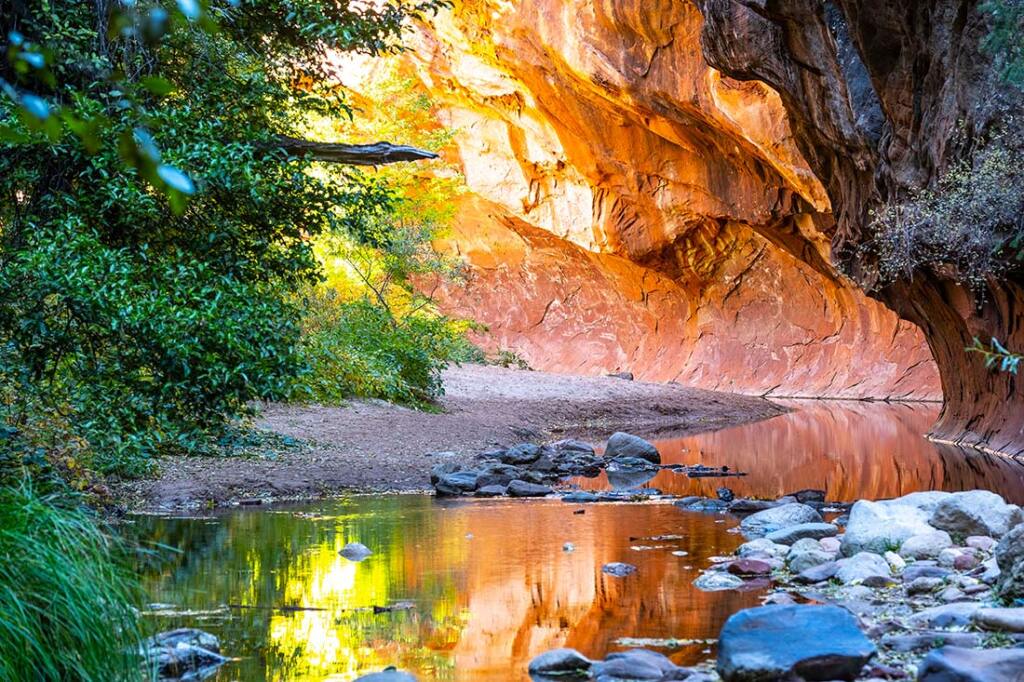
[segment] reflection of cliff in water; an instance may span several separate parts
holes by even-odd
[[[923,437],[937,417],[939,406],[932,404],[805,401],[777,401],[794,411],[765,421],[711,433],[677,438],[659,438],[656,442],[665,463],[700,464],[714,467],[725,466],[750,474],[745,477],[694,479],[668,471],[661,472],[646,485],[674,494],[714,496],[715,489],[724,485],[745,496],[775,497],[804,488],[826,489],[829,499],[849,501],[862,498],[881,499],[921,490],[962,490],[978,488],[992,490],[1017,503],[1024,503],[1024,464],[1009,458],[932,442]],[[585,489],[598,489],[608,485],[604,478],[576,481]]]

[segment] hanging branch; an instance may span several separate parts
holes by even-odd
[[[406,145],[396,145],[386,142],[379,142],[372,144],[351,144],[314,142],[280,135],[277,139],[280,148],[289,153],[297,156],[306,155],[318,161],[351,165],[373,166],[408,161],[415,161],[439,158],[436,153]]]

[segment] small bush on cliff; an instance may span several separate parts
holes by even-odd
[[[982,145],[971,158],[954,165],[942,176],[936,186],[893,201],[874,215],[873,228],[882,282],[910,276],[917,267],[951,268],[954,276],[967,285],[980,289],[988,277],[1001,275],[1024,266],[1024,146],[1018,136],[1014,121],[1010,121],[1005,128]]]

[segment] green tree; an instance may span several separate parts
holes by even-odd
[[[305,365],[297,353],[299,312],[290,291],[319,277],[310,238],[335,227],[335,207],[368,200],[353,170],[327,177],[308,172],[317,159],[363,163],[423,157],[416,150],[317,144],[299,139],[308,112],[331,116],[351,115],[340,89],[333,84],[329,56],[338,50],[380,54],[396,50],[404,19],[437,9],[442,0],[385,4],[375,9],[361,3],[266,0],[84,3],[73,0],[0,0],[0,34],[7,37],[6,60],[0,64],[0,331],[0,409],[7,424],[59,449],[80,446],[103,472],[139,473],[150,456],[161,449],[196,450],[206,447],[251,400],[281,398]]]

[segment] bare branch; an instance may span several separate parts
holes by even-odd
[[[396,145],[386,142],[380,142],[372,144],[353,144],[316,142],[283,136],[278,136],[279,148],[295,155],[309,155],[315,160],[332,163],[369,166],[389,164],[407,161],[415,161],[438,158],[437,153],[406,145]]]

